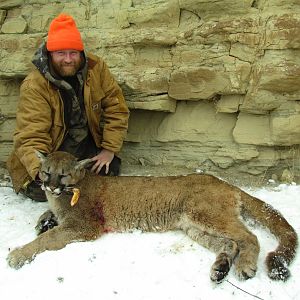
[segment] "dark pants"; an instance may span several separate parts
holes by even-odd
[[[22,189],[21,188],[20,193],[35,201],[39,202],[43,202],[47,201],[45,193],[41,188],[41,184],[37,181],[33,181],[25,188],[27,189]],[[121,160],[119,157],[115,156],[114,157],[111,163],[110,162],[109,171],[107,175],[105,172],[105,166],[100,170],[99,175],[102,176],[118,176],[120,172]]]
[[[121,160],[119,157],[115,156],[114,157],[109,166],[109,170],[107,174],[105,172],[106,168],[107,167],[103,166],[99,173],[99,175],[104,176],[118,176],[120,172]]]

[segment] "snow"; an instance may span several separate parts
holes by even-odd
[[[194,242],[180,232],[156,233],[143,233],[138,231],[131,233],[110,233],[93,242],[75,243],[69,245],[60,251],[48,251],[38,255],[34,261],[18,270],[11,269],[7,264],[6,257],[10,249],[31,241],[35,236],[34,226],[40,214],[47,209],[47,203],[36,203],[20,195],[16,196],[10,187],[0,187],[0,298],[6,300],[15,299],[46,300],[51,299],[94,300],[99,299],[108,300],[112,299],[133,300],[156,300],[245,299],[300,299],[300,277],[297,272],[300,268],[300,257],[299,252],[290,268],[292,276],[286,283],[271,281],[267,276],[264,266],[264,259],[268,251],[273,250],[277,244],[274,238],[269,233],[258,228],[252,230],[258,236],[261,246],[261,251],[258,263],[258,271],[255,278],[245,281],[237,280],[233,268],[229,274],[226,281],[218,285],[212,283],[209,278],[210,267],[214,261],[215,255]],[[262,199],[281,211],[298,233],[300,232],[300,202],[298,198],[300,194],[300,185],[281,185],[273,187],[246,191]]]

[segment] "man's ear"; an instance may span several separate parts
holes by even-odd
[[[39,159],[41,162],[42,163],[45,161],[46,157],[46,155],[41,152],[37,150],[34,150],[34,151],[36,155]]]
[[[94,161],[91,159],[86,159],[78,161],[75,167],[76,170],[81,169],[87,168],[92,165]]]

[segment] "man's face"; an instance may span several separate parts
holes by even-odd
[[[80,68],[82,60],[81,55],[81,51],[69,49],[67,50],[51,51],[50,53],[52,60],[52,64],[54,68],[54,69],[59,75],[63,77],[70,76],[74,76]]]

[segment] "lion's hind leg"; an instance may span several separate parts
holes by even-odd
[[[215,261],[211,268],[210,277],[212,281],[218,283],[222,282],[229,272],[235,258],[238,254],[238,247],[237,243],[233,240],[220,235],[215,232],[209,232],[197,224],[197,223],[187,219],[180,223],[180,229],[182,229],[188,236],[201,245],[214,252],[218,254]]]

